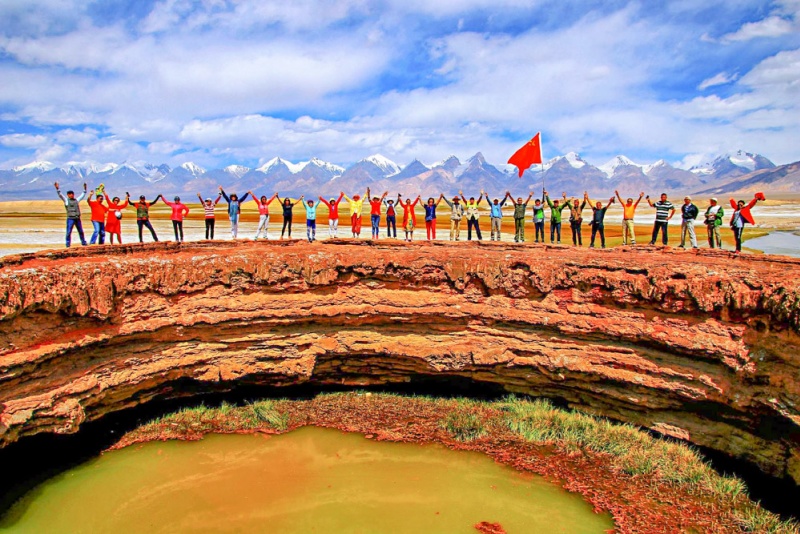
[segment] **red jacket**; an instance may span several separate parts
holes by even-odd
[[[757,202],[759,199],[755,198],[748,204],[740,210],[741,217],[747,222],[752,225],[756,224],[755,223],[750,210]],[[730,203],[734,210],[738,210],[738,205],[736,201],[731,198]],[[733,222],[733,216],[731,219],[731,225]]]
[[[371,211],[371,215],[376,215],[380,216],[381,212],[382,200],[375,201],[371,200],[370,199]]]
[[[339,217],[338,210],[339,204],[343,197],[343,193],[341,193],[337,200],[332,203],[320,196],[319,199],[323,203],[328,207],[329,211],[329,220],[337,220]]]

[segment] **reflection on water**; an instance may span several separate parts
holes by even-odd
[[[528,532],[599,533],[614,526],[608,516],[595,514],[585,501],[538,477],[501,466],[482,454],[452,451],[440,446],[372,442],[359,435],[318,428],[304,428],[279,437],[215,435],[198,442],[156,442],[112,452],[56,477],[19,502],[0,526],[1,532],[273,532],[277,533],[336,532],[421,532],[475,533],[473,525],[481,521],[499,522],[509,533]]]
[[[745,247],[754,250],[759,250],[769,254],[776,254],[800,257],[800,235],[790,232],[775,232],[768,235],[748,240],[744,244]]]

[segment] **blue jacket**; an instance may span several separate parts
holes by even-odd
[[[503,216],[502,212],[502,208],[506,202],[507,198],[505,198],[497,204],[490,203],[490,217],[495,218],[500,218]]]

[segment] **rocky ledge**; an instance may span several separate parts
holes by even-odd
[[[330,385],[359,387],[412,382],[425,377],[458,377],[514,393],[548,397],[582,411],[632,423],[749,461],[773,476],[800,481],[800,261],[781,257],[732,255],[721,251],[678,251],[645,247],[596,250],[483,243],[404,243],[338,241],[310,244],[302,242],[233,242],[107,246],[5,258],[0,263],[0,447],[37,433],[74,433],[84,422],[152,400],[251,386]]]

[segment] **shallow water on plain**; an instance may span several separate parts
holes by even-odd
[[[479,453],[450,450],[442,446],[378,442],[336,430],[306,427],[281,436],[211,435],[198,442],[155,442],[108,453],[62,474],[38,487],[16,504],[0,523],[0,532],[28,533],[57,532],[242,532],[300,533],[309,532],[474,533],[477,522],[500,523],[509,534],[526,532],[553,533],[600,533],[614,526],[608,514],[595,514],[587,502],[536,475],[518,472]]]

